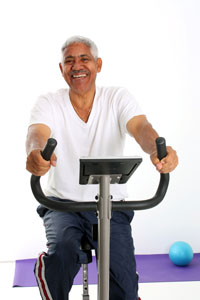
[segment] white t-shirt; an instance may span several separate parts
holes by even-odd
[[[93,201],[98,192],[99,186],[94,184],[82,185],[79,184],[79,159],[82,157],[90,157],[123,156],[123,150],[127,131],[126,126],[127,122],[134,116],[143,114],[138,104],[133,96],[125,88],[103,87],[97,87],[92,109],[87,123],[81,120],[74,110],[69,97],[69,89],[63,89],[59,90],[55,93],[50,93],[39,97],[31,112],[31,116],[30,125],[41,123],[47,125],[51,130],[51,137],[55,138],[58,143],[55,152],[57,156],[57,166],[50,169],[48,182],[46,190],[46,195],[57,197],[61,199],[68,199],[76,201]],[[127,197],[126,184],[111,184],[111,193],[114,200],[120,200]]]

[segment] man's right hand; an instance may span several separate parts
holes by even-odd
[[[38,176],[42,176],[46,174],[49,170],[51,166],[56,166],[56,163],[57,159],[55,154],[53,153],[51,157],[50,161],[47,161],[42,158],[41,151],[40,149],[35,149],[27,156],[26,167],[27,170],[34,175]]]

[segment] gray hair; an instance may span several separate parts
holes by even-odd
[[[63,45],[61,49],[63,55],[64,50],[70,45],[76,43],[82,43],[89,47],[91,52],[91,53],[95,59],[95,61],[98,57],[98,49],[96,45],[93,41],[88,38],[86,38],[82,36],[73,36],[69,38],[68,38]]]

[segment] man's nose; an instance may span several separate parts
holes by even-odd
[[[81,61],[79,59],[75,59],[73,64],[72,67],[73,70],[79,70],[81,67]]]

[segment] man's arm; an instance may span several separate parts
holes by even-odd
[[[167,156],[160,161],[157,157],[157,153],[156,148],[155,141],[158,136],[158,133],[154,130],[152,126],[144,115],[139,115],[141,116],[136,116],[129,120],[127,124],[127,129],[131,136],[132,135],[144,151],[149,154],[151,159],[152,163],[156,166],[157,170],[163,173],[167,173],[173,171],[176,167],[178,163],[178,158],[175,150],[171,149],[173,148],[169,146],[167,146]]]
[[[55,154],[53,154],[50,161],[49,162],[44,160],[41,155],[41,151],[43,150],[46,143],[51,134],[51,131],[49,127],[43,124],[34,124],[29,127],[27,137],[26,144],[27,158],[26,165],[26,169],[33,174],[37,176],[41,176],[47,173],[51,166],[51,165],[55,166],[56,164],[56,158]]]

